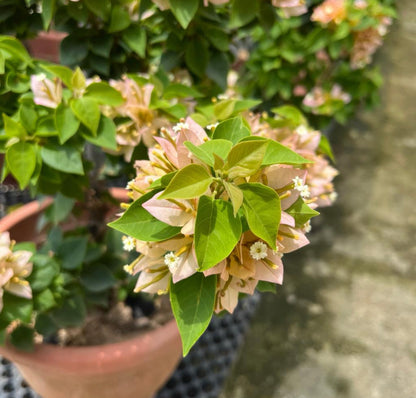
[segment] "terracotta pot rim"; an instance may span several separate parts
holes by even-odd
[[[136,366],[137,360],[137,355],[141,357],[143,361],[151,361],[154,352],[158,347],[163,346],[175,340],[179,341],[179,335],[175,320],[173,319],[167,323],[153,330],[143,333],[138,336],[128,338],[120,342],[103,344],[94,346],[78,346],[62,347],[46,343],[35,345],[34,352],[26,352],[20,351],[9,344],[4,347],[0,347],[0,353],[18,363],[28,366],[44,367],[46,369],[51,369],[58,372],[77,373],[82,369],[83,374],[100,374],[112,372],[115,367],[127,370]]]

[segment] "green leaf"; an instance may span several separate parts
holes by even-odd
[[[24,127],[19,123],[12,119],[8,116],[5,114],[3,114],[4,128],[5,132],[8,137],[17,137],[21,138],[26,137],[27,133]]]
[[[104,116],[102,116],[98,127],[97,134],[95,137],[88,135],[83,135],[85,139],[97,146],[113,150],[117,150],[116,133],[116,126],[112,120]]]
[[[72,89],[81,92],[85,89],[86,85],[86,79],[84,74],[80,68],[81,67],[77,67],[72,76],[71,82],[72,84]]]
[[[310,163],[314,162],[305,158],[283,145],[276,141],[272,140],[268,140],[268,143],[262,164],[264,166],[275,164],[279,164],[300,165]]]
[[[53,115],[48,115],[48,116],[40,118],[38,121],[38,125],[36,129],[35,136],[40,137],[47,137],[58,136],[59,134],[56,127],[55,121]]]
[[[257,236],[262,239],[274,250],[276,250],[276,244],[277,234],[280,222],[281,214],[281,209],[280,200],[278,194],[271,188],[259,183],[247,183],[239,185],[239,187],[242,191],[244,196],[243,205],[244,213],[250,230]]]
[[[50,314],[52,318],[60,328],[66,327],[74,327],[78,326],[82,324],[85,318],[86,314],[86,309],[84,301],[80,294],[74,293],[74,294],[66,298],[61,307],[54,309]]]
[[[59,65],[52,65],[40,64],[40,67],[46,71],[57,77],[62,80],[62,81],[67,87],[71,89],[72,87],[72,79],[73,73],[71,69],[65,66]]]
[[[233,184],[226,181],[223,181],[224,186],[233,206],[234,217],[236,216],[238,211],[242,205],[243,203],[243,193],[240,188]]]
[[[88,86],[84,95],[84,99],[87,97],[93,99],[100,104],[104,104],[113,106],[117,106],[121,105],[124,101],[122,96],[120,92],[115,89],[108,84],[104,82],[100,82],[96,83],[93,83]]]
[[[109,34],[110,33],[118,32],[125,29],[130,25],[131,21],[130,16],[127,10],[122,7],[122,6],[117,5],[115,6],[114,6],[111,13],[110,24],[108,30]]]
[[[65,173],[71,173],[79,175],[84,175],[83,165],[80,152],[76,148],[67,146],[60,146],[50,145],[41,148],[41,152],[42,160],[48,165],[54,169],[61,171]]]
[[[290,208],[285,211],[293,217],[294,217],[297,226],[301,226],[303,225],[313,217],[314,217],[320,214],[320,213],[312,209],[306,204],[305,204],[303,200],[300,196],[296,201],[296,202],[292,204]]]
[[[142,58],[145,58],[146,54],[146,31],[143,26],[137,25],[132,25],[123,32],[122,38],[125,43],[138,55]]]
[[[213,167],[214,165],[214,159],[212,155],[206,152],[198,146],[195,145],[189,141],[185,141],[184,144],[186,148],[200,160],[206,164]]]
[[[221,120],[225,119],[229,117],[233,114],[236,100],[230,99],[226,99],[228,100],[223,100],[219,102],[214,105],[214,113],[217,119]]]
[[[180,97],[183,98],[189,97],[192,98],[198,98],[203,97],[203,94],[202,94],[194,88],[182,84],[176,83],[172,84],[171,84],[165,89],[163,97],[166,99],[171,99]]]
[[[0,75],[3,75],[5,72],[5,59],[3,54],[0,50]]]
[[[28,324],[31,320],[33,308],[33,304],[32,300],[21,297],[16,296],[11,294],[6,291],[3,296],[3,308],[0,314],[1,323],[5,322],[9,323],[13,321],[20,320]]]
[[[288,125],[294,128],[300,125],[306,125],[307,121],[301,111],[297,108],[293,106],[288,105],[284,105],[279,107],[272,109],[272,113],[273,112],[281,118],[284,123],[283,125]]]
[[[86,289],[92,292],[99,292],[108,289],[113,286],[114,286],[117,281],[114,277],[110,270],[105,266],[100,264],[96,264],[89,267],[82,272],[80,278],[83,285]]]
[[[88,9],[103,20],[107,21],[110,15],[111,9],[111,2],[107,1],[97,0],[83,0]]]
[[[331,145],[327,137],[323,135],[321,135],[320,143],[319,144],[318,149],[319,149],[321,153],[328,156],[334,163],[335,161],[335,160],[331,146]]]
[[[12,345],[16,347],[20,350],[27,352],[32,352],[34,349],[34,329],[28,326],[24,325],[18,325],[12,332],[10,336],[10,341]]]
[[[72,270],[80,267],[85,257],[87,248],[88,237],[84,236],[72,236],[64,239],[64,240],[58,249],[57,255],[62,261],[62,269]]]
[[[253,141],[241,142],[233,147],[228,155],[225,170],[227,171],[229,178],[233,179],[237,177],[248,177],[260,170],[267,147],[267,141],[254,140]]]
[[[50,289],[46,289],[41,292],[35,296],[34,297],[34,307],[35,311],[44,312],[45,312],[56,306],[56,301],[52,292]]]
[[[209,53],[207,47],[206,41],[200,38],[195,38],[188,41],[185,46],[185,58],[186,64],[189,68],[191,72],[200,77],[204,76],[208,64],[209,58]]]
[[[32,175],[35,170],[36,164],[36,150],[34,145],[30,143],[20,141],[16,143],[9,148],[6,153],[6,159],[7,165],[11,173],[15,177],[18,182],[21,189],[24,189],[28,184]]]
[[[10,71],[7,75],[6,82],[6,87],[11,91],[17,93],[24,93],[30,89],[30,77],[21,73],[15,73],[14,71]]]
[[[13,37],[7,36],[0,36],[0,49],[4,50],[8,53],[22,61],[26,64],[32,65],[32,60],[26,49],[20,41]]]
[[[71,33],[62,40],[60,47],[60,58],[62,63],[66,65],[77,65],[81,64],[84,59],[88,56],[89,51],[88,42],[84,37],[80,36],[75,33]],[[71,80],[72,78],[72,70],[71,72]]]
[[[55,277],[59,274],[60,270],[59,265],[55,259],[47,255],[37,253],[32,256],[31,260],[34,264],[33,271],[27,279],[34,293],[42,291],[50,285]]]
[[[276,293],[277,285],[274,283],[260,280],[257,285],[256,288],[258,291],[263,292],[267,292]]]
[[[184,29],[186,29],[198,10],[199,0],[170,0],[171,11],[182,27]]]
[[[203,166],[196,164],[190,164],[177,172],[164,191],[159,197],[159,199],[189,199],[197,197],[204,194],[209,186],[212,182],[212,177]]]
[[[146,241],[162,241],[173,237],[180,233],[181,228],[168,225],[155,218],[142,207],[142,204],[155,195],[154,191],[144,195],[133,203],[129,207],[118,220],[108,224],[111,227],[125,234],[133,237],[139,240]]]
[[[74,199],[66,197],[60,193],[58,193],[54,200],[53,204],[46,209],[45,213],[49,220],[55,225],[64,220],[68,216],[72,209],[75,203]]]
[[[198,148],[202,149],[205,152],[211,155],[215,158],[215,154],[216,155],[223,159],[226,159],[232,147],[232,142],[228,140],[224,139],[212,139],[214,140],[209,140],[200,145]]]
[[[46,314],[38,314],[36,318],[35,329],[38,333],[45,337],[48,337],[52,335],[57,331],[58,327],[53,319],[50,315]]]
[[[242,232],[242,228],[240,219],[234,217],[232,204],[220,199],[213,199],[207,196],[202,196],[199,201],[195,226],[195,237],[194,237],[196,257],[201,271],[214,267],[216,265],[229,255],[239,240]]]
[[[19,110],[19,117],[23,127],[25,129],[32,132],[36,129],[36,125],[38,116],[37,113],[33,107],[23,104],[22,104]]]
[[[63,144],[77,132],[80,124],[80,122],[69,107],[62,103],[56,108],[55,115],[55,124],[58,131],[60,144]]]
[[[259,1],[255,0],[234,0],[232,7],[230,19],[230,24],[232,28],[237,28],[242,26],[248,23],[254,19],[259,9]]]
[[[241,117],[236,117],[224,121],[220,123],[216,128],[213,135],[212,139],[225,139],[230,141],[234,144],[236,144],[242,139],[248,136],[251,134],[249,130]]]
[[[216,286],[216,276],[205,277],[202,273],[197,273],[177,283],[171,283],[170,288],[170,299],[172,308],[178,327],[181,336],[183,349],[183,355],[186,356],[192,347],[209,325],[214,310]]]
[[[73,99],[70,104],[72,110],[76,117],[95,135],[99,124],[100,116],[100,110],[97,101],[91,98],[85,97]]]
[[[43,0],[42,3],[42,13],[41,13],[43,24],[43,28],[46,32],[48,30],[55,11],[56,1],[57,0]]]

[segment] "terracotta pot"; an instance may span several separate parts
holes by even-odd
[[[159,328],[122,342],[88,347],[62,347],[46,344],[36,345],[33,353],[21,352],[10,346],[0,347],[0,354],[14,362],[28,383],[44,398],[150,398],[167,380],[181,358],[181,342],[176,324],[173,320]],[[23,206],[0,220],[0,232],[9,230],[12,238],[21,241],[35,236],[37,218],[44,209],[52,203],[52,199],[47,199],[42,202],[32,202]],[[127,199],[125,189],[112,189],[112,195],[121,201]]]
[[[53,31],[47,32],[40,32],[36,38],[28,40],[25,43],[28,49],[30,54],[35,58],[41,59],[57,63],[59,63],[60,44],[63,39],[67,34],[63,32]]]

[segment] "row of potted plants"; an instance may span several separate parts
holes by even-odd
[[[182,343],[182,354],[186,355],[208,325],[213,313],[232,312],[242,296],[258,291],[274,291],[283,280],[283,255],[307,245],[311,218],[318,215],[317,208],[331,205],[337,196],[332,182],[337,172],[328,160],[333,158],[328,140],[314,127],[326,125],[329,116],[344,122],[358,103],[374,97],[380,78],[368,65],[394,14],[390,1],[270,1],[112,1],[28,1],[5,4],[0,30],[25,38],[51,26],[64,32],[60,59],[70,67],[33,59],[18,39],[0,35],[0,150],[4,155],[2,179],[9,175],[41,201],[17,210],[0,221],[0,297],[0,335],[10,348],[0,351],[20,363],[23,374],[43,397],[137,396],[139,383],[144,397],[150,397],[176,365],[180,352],[178,329]],[[140,337],[93,348],[66,347],[63,358],[55,346],[34,344],[55,342],[62,345],[99,344],[108,340],[98,340],[97,324],[106,325],[110,336],[141,333]],[[151,320],[135,319],[134,314],[147,312],[134,304],[152,296],[158,310]],[[175,322],[167,320],[163,296],[169,297]],[[162,379],[158,379],[136,362],[142,356]],[[13,17],[27,13],[31,18],[11,24]],[[111,189],[110,184],[122,180],[127,188]],[[89,369],[79,376],[80,361],[89,363]],[[76,387],[68,374],[84,380]],[[150,324],[160,327],[147,334]]]
[[[227,94],[262,99],[257,109],[269,111],[272,107],[288,103],[297,105],[307,114],[314,125],[324,127],[333,116],[342,124],[351,116],[358,105],[372,106],[378,102],[378,92],[382,79],[378,69],[370,65],[374,53],[382,43],[395,15],[394,0],[303,0],[243,1],[205,1],[193,0],[185,3],[173,1],[126,1],[114,0],[110,2],[80,1],[19,1],[5,14],[4,31],[15,31],[19,38],[27,38],[51,26],[65,34],[61,44],[61,62],[71,67],[79,66],[91,75],[96,74],[104,78],[119,78],[123,73],[142,72],[161,66],[164,71],[173,74],[177,80],[193,83],[206,96],[214,96],[224,92],[230,86]],[[45,44],[43,35],[41,45]]]

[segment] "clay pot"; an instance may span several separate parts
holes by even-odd
[[[64,32],[52,31],[47,32],[40,32],[36,38],[27,40],[25,43],[32,57],[53,62],[59,63],[60,44],[63,39],[68,35]]]
[[[11,346],[0,347],[0,354],[14,362],[30,386],[44,398],[151,398],[160,387],[166,382],[178,363],[181,356],[181,342],[176,324],[173,320],[163,326],[122,342],[88,347],[62,347],[46,344],[36,345],[34,352],[28,353],[19,351]],[[52,199],[47,199],[42,202],[32,202],[19,208],[0,220],[0,232],[9,230],[12,238],[21,241],[35,236],[37,218],[44,209],[52,203]],[[121,201],[126,199],[125,189],[113,189],[113,196]]]

